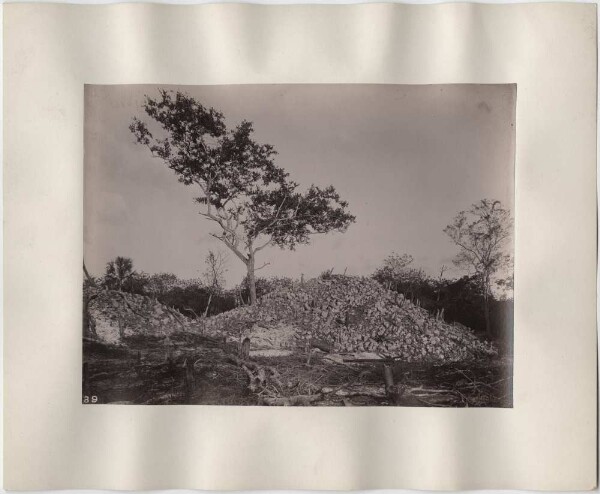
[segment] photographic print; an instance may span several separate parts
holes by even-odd
[[[513,407],[513,242],[516,85],[504,84],[393,85],[359,84],[177,86],[149,85],[89,85],[85,86],[83,317],[82,403],[89,404],[167,405]]]

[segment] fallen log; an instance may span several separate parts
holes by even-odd
[[[242,366],[242,368],[247,375],[249,379],[249,384],[248,386],[251,392],[256,392],[258,391],[258,387],[261,383],[257,376],[254,375],[247,366]]]
[[[457,392],[455,391],[457,390],[449,389],[435,389],[429,388],[417,387],[415,388],[407,388],[406,390],[408,393],[416,395],[417,394],[431,394],[440,393],[449,394]]]
[[[306,406],[311,404],[317,401],[320,401],[324,396],[320,393],[312,395],[298,395],[287,397],[278,397],[274,398],[264,397],[261,398],[261,403],[265,405],[274,406]]]
[[[387,395],[385,390],[382,386],[370,385],[361,385],[357,386],[351,386],[343,388],[339,387],[338,388],[326,387],[321,388],[320,394],[330,395],[348,398],[351,397],[364,396],[376,398],[386,398]]]
[[[333,350],[333,345],[330,343],[326,341],[319,339],[311,339],[310,343],[310,347],[318,349],[326,353],[331,353]]]

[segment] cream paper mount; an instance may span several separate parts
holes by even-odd
[[[233,5],[176,6],[133,4],[95,6],[23,4],[4,4],[4,296],[4,488],[18,490],[81,488],[126,489],[371,489],[380,488],[459,489],[506,488],[568,490],[591,489],[596,483],[596,171],[596,5],[555,3],[500,5],[462,4],[423,5],[281,6]],[[514,408],[508,409],[370,408],[288,408],[181,406],[164,407],[90,406],[81,405],[81,293],[84,84],[172,84],[203,85],[250,84],[436,84],[457,83],[516,84]]]

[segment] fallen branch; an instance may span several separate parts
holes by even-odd
[[[281,377],[278,371],[274,367],[268,366],[261,366],[253,361],[240,359],[234,355],[227,355],[226,359],[230,362],[242,368],[248,376],[250,380],[250,390],[255,393],[260,387],[264,387],[269,380],[279,387],[280,389],[284,389],[284,385],[281,381]],[[256,371],[256,375],[252,372],[252,371]],[[258,386],[256,383],[258,377]]]
[[[361,385],[357,386],[347,385],[342,385],[335,388],[329,387],[324,387],[319,391],[323,394],[345,397],[366,396],[376,398],[386,398],[386,392],[384,386],[370,385]]]
[[[320,401],[324,396],[320,393],[312,395],[299,395],[287,397],[275,397],[271,398],[263,397],[261,400],[263,405],[276,406],[306,406],[311,404],[317,401]]]
[[[455,390],[447,389],[435,389],[419,387],[417,388],[407,388],[406,391],[407,392],[414,395],[417,394],[437,394],[435,393],[451,394],[455,392]]]
[[[256,370],[263,369],[268,370],[271,374],[279,379],[281,377],[278,371],[274,367],[270,366],[262,366],[250,360],[244,360],[234,355],[229,354],[225,357],[229,362],[233,363],[241,367],[244,366],[248,367],[249,369]]]
[[[197,320],[199,317],[195,311],[190,308],[186,307],[183,307],[183,310],[188,311],[192,313]]]

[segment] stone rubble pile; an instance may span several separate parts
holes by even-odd
[[[494,355],[496,351],[492,345],[481,340],[469,329],[442,321],[404,298],[401,294],[388,290],[372,279],[348,276],[333,276],[327,279],[317,279],[289,284],[264,295],[255,306],[245,306],[205,319],[194,320],[150,297],[112,290],[90,289],[86,292],[91,331],[87,335],[107,343],[120,344],[126,337],[139,336],[165,337],[175,332],[196,332],[237,342],[249,336],[253,350],[290,350],[305,349],[310,342],[319,342],[320,347],[329,347],[336,353],[367,353],[383,357],[396,358],[409,362],[449,362]]]
[[[118,344],[122,342],[123,338],[140,335],[163,337],[177,331],[190,331],[199,330],[199,323],[175,310],[162,304],[151,297],[112,290],[88,289],[83,300],[89,300],[88,305],[92,328],[90,336],[107,343]]]
[[[400,294],[386,289],[373,279],[347,276],[333,276],[328,279],[315,279],[278,289],[263,296],[256,306],[241,307],[207,319],[204,327],[208,334],[227,335],[236,339],[259,332],[264,340],[271,333],[274,346],[285,347],[302,346],[312,339],[323,341],[333,346],[335,352],[348,353],[369,352],[385,357],[398,358],[408,362],[449,362],[494,355],[496,351],[492,345],[481,340],[468,328],[453,325],[437,319],[425,310],[407,300]],[[287,329],[283,338],[277,338],[282,327]]]

